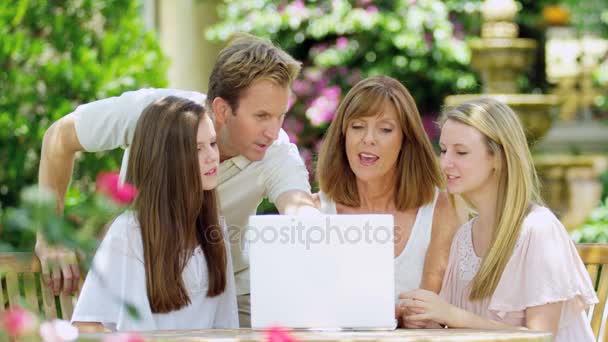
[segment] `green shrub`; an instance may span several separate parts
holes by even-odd
[[[166,62],[155,36],[144,29],[139,0],[72,0],[54,1],[34,0],[0,1],[0,165],[0,208],[15,205],[21,188],[36,183],[40,149],[43,135],[50,124],[75,109],[77,105],[98,99],[117,95],[128,90],[149,86],[165,86]],[[102,169],[118,169],[121,151],[109,153],[89,153],[81,155],[74,178],[76,185],[88,192],[90,181]],[[78,202],[80,191],[72,189],[67,204]]]
[[[578,243],[608,243],[608,198],[606,198],[601,205],[592,211],[586,223],[582,225],[582,227],[573,232],[572,235],[573,240]]]

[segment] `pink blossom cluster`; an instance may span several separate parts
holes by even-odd
[[[306,111],[306,116],[310,121],[313,126],[319,126],[330,122],[333,118],[340,102],[341,90],[339,86],[329,86],[321,90],[320,95],[311,102],[310,106]]]
[[[291,17],[296,17],[301,19],[305,19],[311,16],[311,12],[306,6],[304,0],[296,0],[283,7],[279,7],[278,12],[284,14],[286,14]]]
[[[120,205],[130,204],[135,198],[137,194],[136,188],[130,184],[122,184],[119,178],[119,174],[116,172],[107,173],[103,172],[97,176],[96,185],[97,191],[109,197],[111,200]]]

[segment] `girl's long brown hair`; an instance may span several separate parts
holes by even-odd
[[[201,247],[206,259],[209,281],[207,296],[212,297],[222,294],[226,285],[227,254],[219,221],[217,196],[215,190],[203,191],[197,151],[197,133],[199,121],[206,115],[203,106],[186,99],[170,96],[152,103],[145,109],[140,117],[135,131],[128,164],[127,181],[137,186],[138,194],[134,202],[134,208],[141,228],[147,293],[152,312],[165,313],[177,310],[189,304],[190,300],[182,279],[182,273],[197,246]]]

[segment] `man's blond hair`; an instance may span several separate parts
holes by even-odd
[[[211,108],[211,104],[216,97],[220,97],[228,102],[235,113],[239,103],[239,99],[243,92],[257,80],[268,80],[281,87],[289,87],[298,75],[301,68],[301,63],[297,61],[287,53],[267,40],[247,34],[237,34],[220,53],[209,78],[209,87],[207,101],[208,107]]]

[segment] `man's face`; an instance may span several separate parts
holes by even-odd
[[[220,157],[222,161],[238,155],[242,155],[252,161],[262,160],[267,149],[277,138],[288,106],[289,88],[279,86],[268,80],[261,79],[253,82],[249,88],[242,92],[236,113],[226,104],[221,113],[216,113],[216,120],[219,125],[218,139],[220,144]]]

